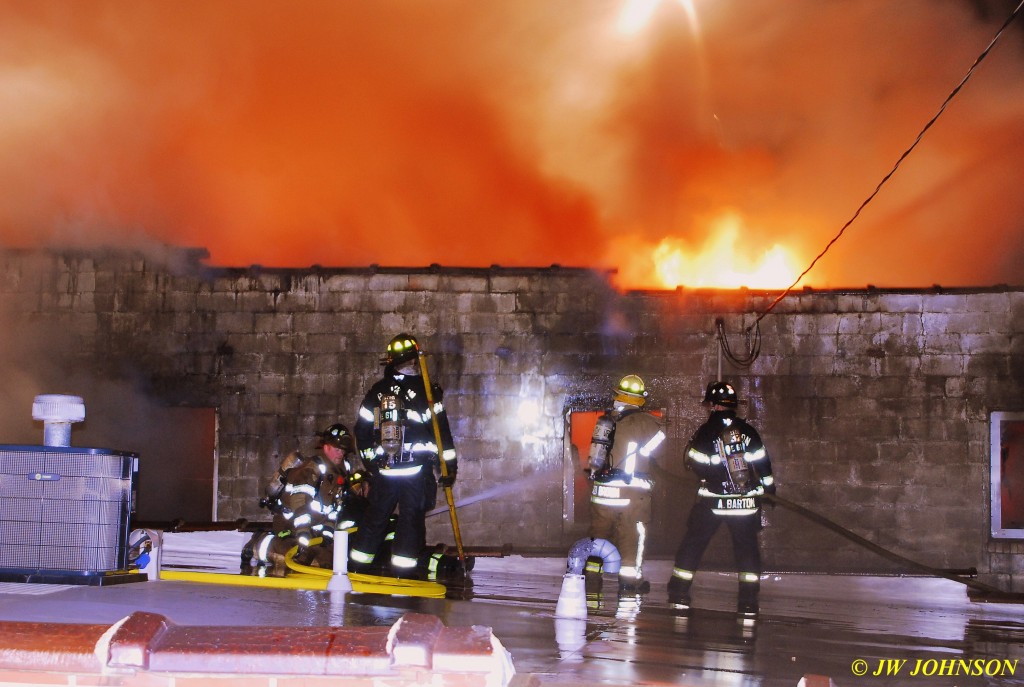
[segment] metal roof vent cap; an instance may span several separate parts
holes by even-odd
[[[77,396],[53,394],[35,396],[32,412],[34,420],[43,421],[44,425],[44,446],[70,447],[71,424],[85,420],[85,408],[83,399]]]

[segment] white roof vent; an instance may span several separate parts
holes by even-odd
[[[85,420],[85,408],[83,399],[77,396],[53,394],[36,396],[33,405],[33,419],[44,423],[44,446],[70,446],[71,424]]]

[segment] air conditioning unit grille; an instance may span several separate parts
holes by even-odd
[[[138,459],[136,454],[97,449],[69,447],[0,445],[0,568],[23,570],[104,572],[123,570],[127,565],[127,540]]]
[[[117,523],[121,510],[121,505],[120,501],[83,500],[65,501],[48,498],[42,501],[44,512],[49,511],[49,516],[46,520],[56,522],[94,524],[99,525],[111,523]]]
[[[24,522],[11,522],[9,527],[6,528],[4,534],[4,544],[37,546],[42,541],[43,533],[43,524],[40,522],[22,521]],[[0,547],[0,556],[2,553],[5,547]]]
[[[7,496],[8,492],[2,489],[2,484],[0,484],[0,494],[4,494],[4,498],[0,498],[0,521],[14,521],[41,522],[42,502],[41,498],[31,498]]]

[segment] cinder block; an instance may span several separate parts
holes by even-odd
[[[408,289],[416,291],[437,291],[440,277],[436,274],[411,274],[408,278]]]
[[[484,292],[488,290],[488,281],[487,277],[466,275],[447,275],[440,278],[439,283],[439,289],[454,292]]]
[[[371,276],[365,288],[369,291],[403,291],[408,289],[409,283],[409,276],[402,274],[379,274]]]

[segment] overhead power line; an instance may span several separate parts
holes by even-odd
[[[962,79],[944,100],[936,113],[925,125],[910,146],[906,149],[886,175],[882,178],[873,191],[861,204],[852,216],[792,284],[783,291],[756,319],[748,329],[748,333],[786,297],[814,267],[817,263],[842,236],[848,227],[852,225],[864,209],[876,196],[898,169],[902,163],[919,144],[928,130],[932,127],[971,77],[980,64],[992,50],[1008,27],[1021,12],[1024,7],[1024,0],[1022,0],[1000,28],[988,45],[980,54]]]
[[[729,344],[721,321],[717,322],[717,338],[722,352],[736,367],[749,368],[759,355],[761,346],[760,321],[771,312],[782,300],[786,298],[819,261],[843,235],[870,202],[876,197],[883,187],[896,172],[905,159],[913,152],[928,131],[937,121],[972,76],[980,64],[990,53],[1011,23],[1016,19],[1024,7],[1024,0],[1022,0],[1001,26],[985,49],[981,52],[964,76],[942,103],[938,110],[924,126],[918,134],[911,145],[906,149],[868,197],[862,202],[851,217],[806,268],[754,321],[745,331],[746,352],[742,354],[734,352]]]

